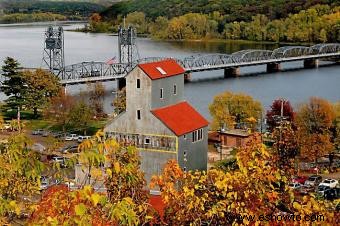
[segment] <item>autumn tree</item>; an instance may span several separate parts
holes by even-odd
[[[114,113],[117,115],[125,111],[126,109],[126,89],[124,86],[124,88],[118,91],[116,95],[115,99],[114,99],[112,104],[114,108]]]
[[[105,94],[105,89],[102,83],[97,82],[92,85],[89,84],[90,94],[89,92],[90,98],[90,105],[93,107],[95,114],[96,117],[101,117],[105,116],[103,105],[104,98]]]
[[[74,191],[70,191],[66,185],[57,185],[49,188],[44,192],[41,200],[37,205],[36,209],[29,220],[28,225],[101,225],[112,225],[115,223],[110,219],[109,212],[111,206],[106,196],[95,192],[90,186],[86,186],[82,189]]]
[[[209,105],[209,109],[210,113],[213,117],[212,128],[215,129],[221,128],[224,124],[229,128],[233,128],[242,124],[245,124],[249,127],[254,129],[257,123],[257,120],[261,118],[262,111],[262,107],[260,102],[255,100],[250,96],[242,93],[232,93],[227,91],[218,95],[214,97],[213,103]]]
[[[275,127],[279,125],[279,121],[278,119],[280,115],[281,117],[281,109],[282,111],[282,116],[286,119],[284,120],[290,122],[294,121],[294,112],[292,107],[289,101],[281,99],[276,99],[272,104],[266,114],[266,119],[268,127],[268,128],[271,132]]]
[[[0,222],[3,226],[10,222],[20,215],[20,212],[24,210],[31,211],[26,205],[30,206],[34,204],[28,200],[38,193],[40,184],[40,176],[44,167],[42,162],[40,162],[38,154],[30,150],[29,146],[32,144],[29,139],[22,135],[15,135],[17,136],[10,137],[7,143],[0,145]],[[26,200],[21,197],[27,197],[27,200]]]
[[[58,77],[42,69],[38,69],[34,71],[24,71],[23,76],[25,83],[27,86],[24,93],[23,97],[25,101],[25,106],[34,111],[34,116],[37,117],[38,109],[43,107],[50,101],[51,97],[56,96],[61,88]]]
[[[48,106],[45,108],[44,113],[45,118],[49,119],[53,121],[57,124],[61,126],[62,126],[64,132],[70,120],[70,113],[72,109],[75,105],[75,99],[71,96],[60,90],[57,96],[52,97],[50,102]]]
[[[340,102],[338,102],[334,104],[334,108],[335,114],[336,115],[335,119],[333,123],[333,129],[332,127],[333,134],[333,138],[334,146],[336,150],[340,150]]]
[[[297,135],[299,143],[300,153],[302,157],[315,161],[319,158],[326,154],[330,153],[334,148],[333,144],[331,142],[331,135],[330,130],[335,117],[333,106],[326,100],[320,98],[312,97],[308,102],[301,105],[297,113],[296,121],[297,129]]]
[[[3,92],[9,97],[6,101],[6,102],[10,107],[14,109],[21,108],[23,104],[24,100],[24,95],[26,88],[24,79],[20,70],[20,63],[16,60],[10,57],[8,57],[4,60],[4,64],[2,67],[2,71],[3,71],[2,75],[6,78],[2,83],[0,89]]]
[[[317,201],[310,197],[303,198],[301,202],[294,198],[294,194],[287,187],[288,178],[281,174],[281,170],[277,168],[276,159],[275,154],[263,145],[252,141],[242,148],[237,153],[237,163],[240,168],[233,171],[227,172],[217,169],[212,169],[207,172],[183,172],[175,161],[169,161],[165,168],[162,175],[153,177],[152,181],[154,186],[159,186],[162,198],[165,204],[164,217],[164,221],[171,225],[231,225],[236,224],[240,225],[261,224],[258,220],[260,215],[267,215],[271,216],[285,212],[287,214],[299,214],[303,217],[311,213],[316,214],[324,214],[325,218],[323,224],[328,225],[336,224],[335,212],[327,210],[324,204]],[[261,222],[275,225],[280,222],[270,220],[267,222]],[[255,221],[244,217],[245,215],[250,216],[256,216]],[[292,225],[301,225],[301,222],[288,222]]]
[[[296,157],[299,153],[299,149],[298,140],[296,135],[296,131],[292,130],[292,126],[289,122],[285,122],[280,125],[280,127],[274,128],[273,133],[273,138],[275,141],[274,146],[273,144],[273,149],[277,158],[277,166],[282,170],[281,172],[288,177],[289,177],[294,174],[295,170],[294,166]]]
[[[86,135],[86,129],[90,121],[92,121],[94,113],[92,108],[87,105],[84,101],[79,101],[81,102],[78,102],[73,106],[71,108],[68,115],[68,121],[67,125],[75,128],[83,130]]]

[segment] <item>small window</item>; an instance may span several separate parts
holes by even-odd
[[[150,138],[145,138],[144,144],[145,143],[146,144],[150,144]]]
[[[184,140],[186,140],[187,136],[186,138],[186,134],[184,135],[183,136]]]
[[[138,90],[140,87],[140,79],[137,79],[137,83],[136,83]]]
[[[187,156],[187,152],[185,151],[184,150],[183,156],[186,157]]]
[[[141,111],[139,110],[137,110],[137,119],[140,120],[141,118]]]
[[[156,67],[156,68],[162,75],[166,75],[167,73],[160,67]]]
[[[176,83],[173,88],[173,94],[176,95],[177,93],[177,88]]]
[[[160,99],[163,99],[163,88],[161,88],[160,91]]]
[[[186,172],[186,167],[185,168],[184,166],[183,171]]]

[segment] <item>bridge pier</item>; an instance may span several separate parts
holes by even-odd
[[[240,67],[232,67],[230,68],[225,68],[224,71],[224,78],[238,77],[240,74]]]
[[[318,68],[319,64],[319,60],[317,59],[307,59],[305,60],[304,61],[304,68]]]
[[[126,79],[124,78],[120,78],[118,79],[117,80],[117,90],[121,90],[126,87]]]
[[[267,71],[268,73],[275,72],[279,72],[281,69],[281,64],[279,63],[268,63],[267,66]]]
[[[191,80],[191,73],[185,73],[184,76],[184,83],[189,83]]]

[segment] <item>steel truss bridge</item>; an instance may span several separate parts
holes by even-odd
[[[256,49],[244,50],[229,54],[201,54],[190,56],[182,59],[170,58],[177,61],[185,70],[187,74],[194,72],[235,68],[265,64],[270,65],[293,61],[311,61],[321,59],[329,59],[340,60],[340,43],[328,43],[326,44],[318,44],[310,47],[300,46],[287,46],[278,48],[274,50],[262,50]],[[166,59],[171,59],[166,57],[151,57],[137,60],[130,64],[119,63],[113,64],[107,64],[104,62],[86,62],[65,66],[64,71],[59,76],[63,85],[68,85],[91,82],[102,81],[107,81],[121,79],[139,63],[144,63]]]

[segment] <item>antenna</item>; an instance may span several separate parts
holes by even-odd
[[[62,79],[64,78],[65,61],[64,50],[64,32],[62,27],[54,28],[50,25],[45,32],[44,48],[43,57],[43,63],[49,70],[49,71],[57,76]]]

